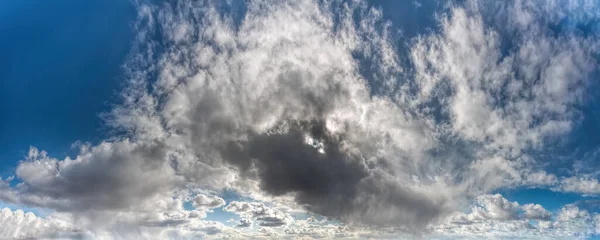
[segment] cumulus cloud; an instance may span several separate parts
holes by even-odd
[[[242,218],[239,223],[238,227],[251,227],[253,222],[258,222],[258,225],[262,227],[280,227],[293,222],[292,216],[287,212],[279,210],[275,208],[265,206],[264,203],[254,202],[244,202],[234,201],[224,208],[225,211],[231,212],[236,214]]]
[[[539,238],[550,239],[586,239],[594,234],[597,214],[592,214],[573,205],[567,205],[554,214],[538,204],[522,204],[509,201],[499,194],[478,196],[472,205],[470,213],[456,212],[439,225],[431,226],[431,238],[446,238],[451,237],[465,239],[497,238],[502,239],[535,239]]]
[[[585,210],[580,210],[577,206],[571,205],[567,205],[561,209],[557,217],[557,221],[565,222],[577,219],[586,219],[590,217],[590,213]]]
[[[546,220],[550,220],[551,217],[551,213],[545,209],[539,204],[526,204],[522,206],[523,213],[523,217],[527,219]]]
[[[499,194],[489,195],[479,196],[476,200],[479,206],[473,209],[473,213],[476,218],[485,218],[503,220],[508,220],[515,219],[517,216],[519,204],[515,202],[511,202],[506,199]]]
[[[562,210],[553,222],[551,214],[540,205],[511,202],[500,195],[480,195],[504,187],[535,186],[588,194],[597,192],[597,180],[557,176],[542,167],[545,159],[538,158],[557,137],[566,135],[578,122],[590,74],[597,70],[597,40],[595,36],[551,30],[561,19],[583,8],[547,4],[543,9],[523,1],[495,1],[473,0],[450,7],[438,15],[439,29],[409,41],[409,56],[397,56],[392,25],[384,19],[382,11],[362,1],[282,1],[258,0],[245,2],[180,0],[162,3],[141,0],[133,3],[138,11],[135,42],[125,67],[128,83],[122,94],[122,103],[103,116],[116,135],[94,146],[84,144],[76,158],[55,159],[34,148],[16,168],[16,187],[8,180],[0,182],[0,200],[51,209],[74,217],[92,236],[112,238],[162,238],[290,236],[361,237],[424,231],[457,236],[514,236],[519,233],[570,237],[575,230],[581,230],[573,219],[593,218],[569,207]],[[204,219],[213,209],[223,207],[225,211],[238,214],[237,228]],[[295,219],[283,205],[333,219],[336,223]],[[218,196],[225,189],[258,201],[229,201]],[[472,201],[469,214],[456,211]],[[577,18],[583,21],[596,17],[584,13]],[[182,206],[189,201],[195,209],[187,210]]]
[[[84,147],[75,160],[68,157],[63,161],[48,157],[46,153],[35,148],[30,149],[27,159],[21,162],[16,169],[16,175],[22,182],[13,190],[19,193],[20,202],[36,206],[47,207],[64,211],[74,211],[116,209],[125,208],[165,191],[177,182],[177,177],[169,166],[166,152],[160,142],[150,143],[132,142],[126,140],[115,142],[105,142],[90,148]]]
[[[527,220],[549,220],[552,214],[538,204],[529,204],[521,205],[516,202],[511,202],[499,194],[490,195],[489,193],[485,195],[476,196],[474,203],[472,205],[470,213],[458,213],[450,216],[449,220],[452,222],[467,224],[475,222],[486,221],[490,220],[503,222],[501,221],[520,220],[524,219]]]
[[[598,195],[600,192],[600,184],[597,179],[582,178],[578,178],[574,176],[572,177],[564,178],[560,183],[559,190],[567,192],[571,192],[580,193],[586,195]]]
[[[203,194],[199,194],[194,197],[192,205],[196,208],[216,208],[224,206],[227,203],[223,199],[217,196],[208,196]]]
[[[20,209],[14,210],[14,211],[7,208],[0,209],[0,239],[25,239],[48,238],[76,238],[85,236],[85,232],[79,229],[68,219],[63,219],[59,216],[50,216],[43,218],[37,216],[33,213],[24,211]]]

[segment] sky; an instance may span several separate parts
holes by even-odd
[[[600,4],[591,0],[459,0],[451,1],[333,0],[121,1],[30,0],[0,2],[0,88],[0,239],[505,239],[600,239],[600,109],[598,87],[600,76]]]

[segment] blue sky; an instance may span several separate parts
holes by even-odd
[[[2,171],[7,173],[13,170],[15,161],[23,159],[27,152],[29,146],[37,146],[61,158],[70,153],[70,145],[76,141],[95,142],[107,137],[98,114],[107,111],[118,93],[122,78],[122,65],[131,45],[132,30],[130,25],[135,18],[135,12],[132,6],[125,1],[97,1],[87,2],[63,0],[53,2],[43,1],[1,1],[0,6],[0,26],[4,36],[0,41],[0,50],[3,54],[1,72],[2,86],[0,90],[0,110],[4,116],[0,121],[0,158]]]
[[[394,1],[388,0],[268,2],[264,1],[195,2],[191,1],[30,1],[0,1],[0,82],[0,207],[7,207],[0,215],[4,228],[20,229],[19,211],[32,212],[45,228],[30,232],[0,231],[0,238],[30,237],[171,239],[272,237],[359,238],[412,238],[417,231],[432,239],[490,238],[593,239],[600,235],[600,108],[597,81],[600,77],[600,4],[579,0],[536,1],[537,5],[520,1]],[[72,219],[85,219],[81,225]]]

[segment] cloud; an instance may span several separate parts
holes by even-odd
[[[502,220],[511,220],[517,218],[519,204],[515,202],[511,202],[506,199],[499,194],[493,195],[487,195],[479,196],[476,201],[480,207],[474,208],[473,214],[477,218],[482,218]]]
[[[463,213],[457,213],[450,216],[449,220],[456,223],[467,224],[478,222],[491,220],[500,222],[525,219],[528,220],[533,220],[537,219],[546,220],[550,218],[551,214],[540,205],[538,204],[526,204],[521,206],[519,203],[510,201],[499,194],[488,194],[482,195],[476,197],[474,202],[471,207],[471,212],[467,214]]]
[[[567,205],[561,209],[557,217],[557,221],[565,222],[577,219],[586,219],[590,217],[590,215],[587,211],[583,210],[580,210],[577,206],[571,205]]]
[[[25,203],[67,211],[101,210],[108,209],[120,209],[125,208],[165,191],[176,183],[177,179],[172,169],[168,166],[167,155],[161,143],[150,143],[132,142],[126,140],[117,142],[104,142],[97,146],[89,148],[83,148],[81,153],[74,159],[67,158],[63,160],[59,160],[47,157],[45,153],[33,148],[29,150],[28,158],[20,163],[16,169],[16,176],[22,181],[15,190],[21,193]]]
[[[370,98],[368,82],[359,74],[353,53],[360,52],[367,57],[376,56],[384,59],[376,70],[385,73],[396,71],[395,57],[383,30],[379,32],[375,25],[382,20],[379,10],[365,8],[365,3],[320,5],[312,1],[276,3],[251,2],[240,26],[233,26],[228,18],[222,19],[211,5],[201,7],[185,0],[176,5],[156,9],[157,22],[165,32],[169,44],[157,61],[157,80],[152,82],[153,92],[131,89],[127,96],[140,97],[130,110],[117,110],[118,115],[111,119],[121,126],[132,127],[144,138],[164,135],[199,161],[189,163],[179,172],[190,180],[200,182],[194,169],[195,165],[234,166],[243,182],[232,183],[236,189],[259,190],[273,196],[294,195],[297,203],[314,212],[346,221],[376,224],[406,224],[421,227],[442,212],[445,197],[425,185],[414,190],[411,184],[399,184],[396,178],[412,179],[403,168],[418,168],[412,164],[433,146],[433,138],[426,124],[404,112],[388,97]],[[352,18],[352,11],[359,11],[362,21],[356,24]],[[314,139],[323,149],[316,148],[305,142],[307,138]],[[199,22],[207,27],[190,30],[189,26]],[[143,121],[131,121],[140,117],[126,113],[144,113]],[[148,127],[153,122],[164,123],[164,130],[159,127]],[[161,98],[161,107],[152,106]],[[391,166],[387,172],[381,169],[386,165]],[[138,129],[153,129],[147,132]]]
[[[258,222],[258,226],[265,227],[278,227],[286,225],[293,222],[293,218],[286,212],[278,210],[278,209],[265,206],[263,203],[255,202],[245,202],[233,201],[223,209],[226,211],[234,213],[238,215],[243,219],[239,221],[238,227],[247,227],[252,226],[252,222]]]
[[[551,213],[545,209],[539,204],[526,204],[522,206],[523,213],[523,217],[527,219],[544,220],[550,220],[551,217]]]
[[[526,174],[525,180],[522,184],[529,187],[535,187],[548,188],[552,190],[557,192],[574,193],[580,194],[584,196],[597,196],[600,192],[600,185],[597,179],[589,177],[585,173],[584,176],[578,177],[577,175],[573,176],[568,176],[558,177],[553,174],[549,174],[544,171],[540,171]]]
[[[499,194],[478,196],[472,205],[470,213],[457,212],[438,225],[431,226],[431,238],[448,238],[473,239],[488,238],[511,239],[535,239],[539,238],[550,239],[588,239],[595,229],[595,219],[598,214],[592,214],[573,205],[567,205],[554,214],[538,204],[527,204],[521,205],[516,202],[509,201]]]
[[[193,207],[198,208],[216,208],[224,206],[227,203],[223,199],[217,196],[209,196],[202,194],[198,194],[193,200],[193,204],[192,202]]]
[[[578,124],[581,115],[580,111],[589,81],[598,64],[593,54],[597,51],[597,42],[593,36],[549,30],[562,19],[556,15],[562,9],[560,5],[548,6],[544,13],[539,13],[535,6],[521,1],[507,1],[500,3],[492,1],[467,1],[466,6],[452,7],[440,17],[440,32],[418,37],[412,48],[411,59],[414,65],[415,81],[411,86],[417,96],[407,99],[409,103],[423,107],[435,122],[444,138],[449,138],[458,143],[444,148],[456,147],[471,150],[449,154],[442,152],[453,159],[446,168],[453,174],[464,177],[462,183],[468,188],[474,188],[487,192],[501,187],[556,184],[556,177],[545,173],[540,167],[549,163],[540,155],[547,151],[547,144],[556,144],[558,136],[563,136]],[[470,165],[471,172],[453,164]]]
[[[600,193],[600,185],[597,179],[582,178],[578,178],[574,176],[562,179],[559,188],[562,191],[567,192],[571,192],[580,193],[586,195],[596,195]]]
[[[294,192],[297,203],[306,205],[308,210],[327,216],[340,217],[349,220],[377,223],[386,223],[395,219],[407,221],[413,219],[420,223],[425,222],[438,214],[438,205],[427,197],[398,186],[375,171],[370,172],[358,156],[353,156],[345,153],[343,144],[333,136],[327,136],[326,130],[322,124],[308,124],[308,129],[294,129],[294,125],[284,134],[273,134],[251,137],[248,144],[238,143],[225,151],[229,159],[235,159],[234,164],[247,168],[252,165],[257,169],[261,180],[261,187],[264,191],[276,195]],[[304,135],[302,130],[313,133],[313,138],[320,139],[324,148],[323,154],[315,147],[304,144]]]
[[[547,25],[541,20],[535,19],[527,22],[527,31],[519,32],[520,36],[507,39],[508,43],[503,43],[500,35],[504,29],[501,25],[486,26],[479,9],[453,8],[447,16],[442,18],[442,33],[420,38],[413,49],[412,58],[415,64],[417,86],[420,91],[418,100],[426,102],[436,98],[442,98],[449,106],[440,105],[449,121],[450,130],[467,140],[482,143],[487,149],[515,154],[519,154],[520,150],[531,147],[539,147],[545,137],[560,135],[570,130],[577,113],[577,105],[580,101],[588,76],[597,65],[590,54],[596,45],[587,39],[573,35],[553,36],[546,29]],[[508,1],[505,8],[519,8],[523,11],[531,11],[517,1],[512,5]],[[515,13],[505,10],[499,16],[510,18]],[[511,48],[506,55],[501,51],[504,44]]]
[[[24,214],[22,210],[11,211],[7,209],[3,209],[3,227],[0,233],[7,238],[34,238],[51,239],[55,238],[64,239],[96,239],[100,238],[113,239],[128,239],[132,238],[155,239],[179,239],[220,238],[224,237],[244,239],[241,233],[219,222],[204,220],[207,210],[183,210],[183,199],[174,200],[167,198],[158,200],[152,202],[154,209],[150,210],[145,205],[146,211],[140,209],[120,211],[91,211],[75,213],[57,213],[44,217],[38,217],[31,213]]]
[[[543,153],[560,137],[566,135],[579,122],[590,74],[597,70],[597,42],[595,36],[551,29],[567,14],[581,13],[581,7],[570,7],[565,13],[560,5],[549,4],[542,9],[523,1],[467,1],[462,5],[452,5],[439,15],[439,29],[407,41],[409,56],[398,56],[392,25],[384,19],[382,11],[362,1],[281,1],[257,0],[242,3],[186,0],[157,4],[152,1],[135,1],[138,17],[134,27],[137,34],[125,70],[128,81],[122,93],[122,103],[103,116],[115,136],[94,146],[84,144],[76,158],[55,159],[34,148],[16,167],[16,179],[0,181],[0,200],[46,208],[71,216],[95,238],[169,238],[298,236],[366,238],[429,231],[439,235],[493,237],[533,236],[568,237],[592,227],[571,207],[564,207],[553,222],[551,214],[540,205],[511,202],[500,195],[483,194],[505,187],[534,186],[588,194],[596,193],[594,178],[559,177],[544,167]],[[236,228],[204,219],[214,208],[221,208],[240,217]],[[332,219],[331,223],[298,220],[282,205]],[[226,202],[219,195],[229,190],[251,200]],[[582,21],[595,17],[583,13],[576,18]],[[470,213],[457,211],[470,202]],[[184,209],[185,202],[192,202],[193,210]]]
[[[233,13],[217,14],[218,6],[181,1],[173,5],[159,6],[142,4],[141,9],[152,9],[142,33],[161,30],[165,44],[151,68],[138,70],[125,97],[132,102],[115,111],[114,123],[137,134],[141,139],[165,136],[184,152],[198,161],[185,162],[179,173],[195,183],[202,183],[195,169],[208,165],[212,167],[233,166],[239,181],[229,181],[229,186],[241,191],[265,193],[269,197],[293,197],[296,203],[313,212],[352,223],[383,225],[392,223],[419,228],[450,212],[469,196],[507,186],[550,183],[555,181],[535,164],[538,160],[524,152],[543,151],[545,142],[569,132],[576,120],[589,73],[596,68],[590,52],[596,45],[586,36],[552,34],[546,30],[550,22],[545,17],[527,18],[537,10],[518,1],[498,5],[502,10],[495,20],[484,18],[483,2],[472,1],[462,7],[454,7],[440,17],[441,30],[417,38],[411,45],[410,61],[414,64],[414,81],[400,82],[397,92],[371,96],[371,88],[379,81],[388,82],[404,70],[394,52],[392,40],[380,11],[366,7],[363,3],[348,3],[303,1],[278,3],[267,1],[250,2],[237,23]],[[364,59],[356,58],[358,51],[371,61],[379,59],[372,70],[379,73],[375,78],[365,78],[357,68]],[[148,81],[146,71],[155,71],[156,80]],[[154,49],[151,41],[142,41],[140,46]],[[516,16],[519,21],[503,25]]]
[[[85,236],[85,232],[79,229],[75,226],[67,219],[63,219],[59,216],[50,216],[43,218],[37,216],[33,213],[24,211],[20,209],[14,210],[14,211],[7,208],[0,209],[0,223],[2,227],[0,229],[0,239],[23,239],[46,238],[76,238]]]

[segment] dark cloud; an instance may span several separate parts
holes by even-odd
[[[154,195],[165,191],[174,184],[175,178],[174,174],[168,166],[165,144],[158,142],[144,144],[125,141],[105,143],[90,149],[85,149],[76,159],[60,161],[38,154],[31,155],[29,159],[23,162],[17,167],[16,174],[24,182],[17,187],[23,194],[23,199],[26,203],[45,207],[50,207],[64,211],[76,212],[81,211],[121,209],[132,206]],[[37,153],[37,149],[31,152]]]
[[[277,227],[285,225],[286,223],[284,220],[276,217],[261,217],[256,219],[261,222],[259,224],[260,226],[269,227]]]
[[[364,157],[345,148],[348,143],[342,135],[333,135],[327,132],[321,121],[289,123],[289,130],[282,133],[272,133],[253,135],[246,141],[231,142],[227,148],[222,151],[224,158],[243,172],[257,168],[262,190],[273,195],[295,193],[297,202],[309,210],[323,215],[353,222],[386,225],[392,224],[421,226],[433,219],[441,213],[441,203],[436,203],[425,196],[402,187],[385,178],[382,173],[366,164]],[[323,151],[305,141],[308,136],[322,145]]]

